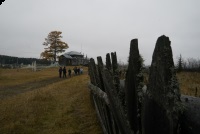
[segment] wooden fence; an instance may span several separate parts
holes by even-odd
[[[189,96],[181,96],[178,82],[176,76],[171,47],[171,43],[168,37],[163,35],[157,40],[150,69],[149,82],[147,86],[144,83],[144,76],[142,63],[142,59],[140,56],[138,48],[138,39],[133,39],[130,44],[129,63],[126,74],[125,81],[120,80],[116,53],[106,54],[106,65],[103,65],[102,58],[97,56],[97,66],[95,63],[94,59],[90,59],[89,66],[90,83],[89,88],[91,92],[91,98],[94,103],[100,121],[105,134],[200,134],[200,99]]]

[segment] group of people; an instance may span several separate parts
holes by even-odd
[[[66,78],[67,70],[65,66],[62,68],[61,66],[59,69],[59,77],[62,78]],[[73,69],[74,75],[78,75],[83,73],[83,68],[81,67],[76,67],[76,65]],[[68,76],[71,77],[72,70],[69,68],[68,71]]]

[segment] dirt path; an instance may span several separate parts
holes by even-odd
[[[31,91],[35,89],[42,88],[40,87],[45,87],[47,85],[57,82],[64,80],[66,79],[62,79],[57,77],[53,77],[51,78],[50,78],[39,81],[30,82],[22,84],[16,86],[12,86],[3,88],[0,89],[0,100],[3,99],[16,95],[22,93],[29,91]]]

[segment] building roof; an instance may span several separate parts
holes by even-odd
[[[80,52],[72,51],[65,53],[64,56],[65,54],[70,55],[74,55],[83,56]]]
[[[63,54],[64,57],[68,59],[72,59],[73,58],[69,55],[65,53],[66,54]]]

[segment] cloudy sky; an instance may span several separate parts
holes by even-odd
[[[139,43],[139,51],[145,60],[145,64],[150,64],[152,59],[152,55],[157,38],[162,35],[167,35],[170,39],[173,52],[174,60],[181,54],[183,58],[200,58],[200,7],[200,0],[5,0],[0,7],[0,54],[5,55],[21,57],[28,57],[39,58],[41,53],[44,49],[43,43],[49,32],[56,30],[62,31],[62,40],[68,43],[69,47],[66,51],[76,51],[81,52],[90,57],[96,58],[97,56],[101,56],[105,62],[105,54],[116,51],[118,57],[118,61],[126,63],[128,58],[130,43],[132,39],[137,38]]]

